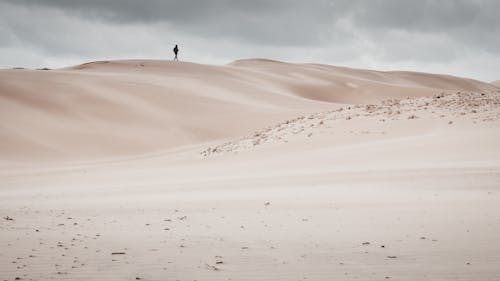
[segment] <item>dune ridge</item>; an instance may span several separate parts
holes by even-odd
[[[429,122],[447,124],[451,127],[457,122],[475,124],[500,120],[500,92],[482,93],[466,93],[458,92],[454,94],[440,94],[430,97],[399,99],[389,99],[376,104],[344,106],[332,111],[317,113],[307,116],[300,116],[257,131],[247,136],[215,146],[207,148],[200,153],[204,157],[227,153],[237,153],[258,148],[264,145],[279,144],[316,138],[317,136],[330,137],[332,142],[339,138],[343,130],[349,129],[348,134],[388,134],[391,123],[404,122],[412,122],[407,124],[413,130],[420,125],[414,123],[422,122],[429,127]]]

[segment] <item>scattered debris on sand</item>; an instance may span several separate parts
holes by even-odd
[[[215,271],[219,271],[221,269],[213,265],[207,264],[205,264],[205,265],[207,269]]]
[[[313,114],[309,116],[301,116],[255,132],[250,135],[213,147],[209,147],[199,153],[204,157],[227,153],[236,153],[253,149],[266,144],[286,143],[296,138],[312,139],[316,136],[328,133],[334,133],[336,129],[336,123],[345,120],[353,120],[372,117],[378,117],[380,122],[396,121],[405,119],[413,121],[423,119],[448,119],[446,122],[451,125],[455,122],[451,119],[460,119],[475,123],[493,121],[500,119],[500,92],[481,93],[473,92],[469,93],[458,92],[453,94],[440,93],[432,97],[397,99],[387,99],[378,104],[363,104],[345,106],[332,111]]]

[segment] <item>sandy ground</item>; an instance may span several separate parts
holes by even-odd
[[[14,95],[31,97],[31,83],[42,83],[37,75],[55,75],[53,82],[61,75],[76,76],[67,84],[73,90],[80,76],[101,77],[104,72],[115,79],[129,75],[149,86],[153,73],[129,74],[130,61],[86,65],[50,72],[1,72],[2,81],[22,81],[2,85],[2,112],[11,122],[2,121],[2,155],[0,179],[0,280],[482,280],[500,280],[500,89],[490,84],[455,77],[403,72],[388,73],[314,65],[295,65],[262,60],[250,60],[219,67],[186,64],[190,74],[202,68],[198,78],[179,76],[190,81],[178,86],[184,90],[195,82],[206,84],[220,83],[220,89],[229,82],[211,77],[221,71],[246,76],[248,90],[237,91],[241,83],[225,90],[207,90],[211,106],[204,112],[178,107],[176,119],[191,113],[190,120],[208,127],[204,134],[189,134],[188,141],[170,140],[162,146],[155,141],[130,150],[107,152],[108,143],[56,140],[51,144],[63,146],[54,154],[43,149],[50,139],[39,142],[42,146],[25,141],[27,135],[44,137],[56,132],[68,134],[68,140],[78,139],[79,131],[67,132],[59,127],[63,121],[21,122],[22,114],[36,113],[51,119],[45,102],[58,103],[58,99],[50,97],[35,105],[16,101],[16,111],[9,107]],[[128,135],[139,130],[151,117],[120,131],[118,125],[109,120],[112,131],[96,129],[93,136],[111,137],[126,135],[116,146],[125,147],[138,140]],[[228,94],[236,90],[234,101],[243,104],[260,95],[258,103],[228,119],[226,108],[215,101],[216,92]],[[66,125],[87,124],[88,119],[73,119],[74,110],[85,116],[92,116],[91,108],[66,100],[67,113],[61,117]],[[307,77],[311,94],[293,82],[299,77]],[[160,72],[170,69],[169,63],[145,61]],[[147,117],[153,105],[139,109],[133,101],[125,108],[139,111]],[[267,112],[263,118],[242,123],[255,110]],[[131,97],[137,93],[113,80],[106,86],[126,90]],[[225,130],[209,127],[223,119],[233,124]],[[91,91],[81,91],[82,97],[99,96],[94,84]],[[190,122],[178,123],[179,131],[190,132]],[[163,119],[164,125],[150,128],[156,134],[172,120]],[[25,130],[37,127],[54,127],[51,132]],[[219,106],[222,117],[207,121]],[[266,88],[269,92],[252,94],[254,87]],[[334,88],[345,82],[353,84],[342,89]],[[112,109],[121,99],[113,95]],[[7,128],[20,127],[18,134]],[[5,146],[7,134],[13,141]],[[349,92],[354,84],[359,90]]]

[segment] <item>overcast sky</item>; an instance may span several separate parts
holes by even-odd
[[[260,57],[295,62],[312,62],[384,70],[408,70],[454,74],[489,81],[500,79],[500,0],[266,0],[28,0],[0,0],[0,67],[61,67],[95,60],[140,58],[155,59],[172,59],[172,47],[179,43],[181,60],[205,63],[224,64],[237,59]]]

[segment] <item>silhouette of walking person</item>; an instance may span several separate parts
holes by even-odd
[[[176,44],[173,50],[174,54],[175,54],[174,61],[178,61],[178,55],[179,49],[177,44]]]

